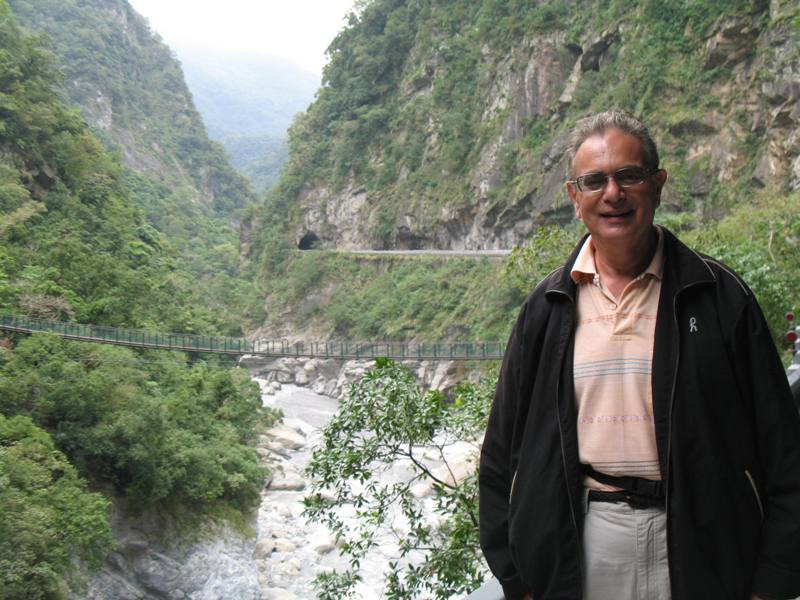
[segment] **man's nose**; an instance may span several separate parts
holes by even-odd
[[[603,195],[604,199],[611,201],[615,201],[624,195],[623,189],[616,180],[613,175],[607,177],[605,186],[603,189]]]

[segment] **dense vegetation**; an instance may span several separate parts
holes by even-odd
[[[107,501],[102,495],[88,491],[86,484],[61,451],[57,450],[50,435],[37,426],[28,417],[18,416],[8,418],[0,413],[0,505],[4,508],[0,530],[0,597],[7,599],[47,599],[64,597],[69,584],[78,583],[73,566],[76,556],[96,568],[112,545],[111,535],[106,516]]]
[[[507,336],[510,315],[517,309],[525,295],[499,279],[503,259],[422,256],[418,257],[353,257],[344,253],[317,251],[297,252],[293,256],[292,275],[274,282],[270,297],[276,306],[294,306],[291,317],[298,325],[313,326],[315,331],[334,339],[373,340],[416,340],[437,341],[447,339],[474,340],[497,340]],[[285,315],[275,310],[271,315],[271,324],[278,328]]]
[[[6,312],[16,310],[39,317],[74,318],[80,321],[137,327],[157,325],[175,331],[214,331],[225,326],[205,303],[195,275],[183,267],[173,250],[177,237],[167,239],[146,221],[137,203],[144,206],[160,193],[159,187],[140,177],[131,183],[119,163],[106,152],[76,111],[59,100],[61,89],[57,63],[36,38],[23,35],[4,4],[0,34],[4,59],[0,65],[0,74],[5,92],[0,99],[2,124],[0,180],[0,286]],[[188,231],[184,238],[187,244],[196,231]],[[199,247],[196,256],[209,252]],[[184,219],[183,226],[197,226]],[[176,228],[156,222],[164,229]]]
[[[251,443],[257,431],[275,416],[262,410],[257,386],[225,362],[207,362],[191,357],[64,342],[47,336],[5,338],[0,352],[0,493],[4,514],[0,543],[0,595],[4,598],[62,598],[68,587],[79,584],[74,560],[81,557],[89,568],[98,565],[110,547],[107,502],[98,490],[127,511],[169,510],[196,524],[204,514],[237,519],[256,505],[264,476]],[[77,109],[67,106],[58,63],[40,38],[22,32],[5,0],[0,0],[0,301],[0,311],[54,319],[212,334],[242,331],[242,318],[214,304],[236,294],[238,253],[221,221],[191,221],[159,208],[167,195],[159,184],[125,170],[90,131]],[[152,225],[171,231],[186,230],[184,235],[168,238]],[[178,253],[190,247],[197,263],[182,260]],[[213,279],[197,276],[210,269],[218,271]]]
[[[154,509],[174,515],[186,527],[196,526],[205,516],[243,522],[242,516],[257,508],[265,475],[252,445],[256,432],[276,417],[262,409],[259,389],[246,372],[198,362],[190,365],[184,356],[159,352],[137,353],[127,349],[62,341],[47,335],[18,340],[13,351],[0,347],[0,499],[5,510],[0,539],[0,597],[5,599],[62,598],[67,588],[82,584],[73,561],[81,557],[88,568],[97,568],[112,546],[107,514],[108,502],[100,493],[87,491],[87,483],[116,501],[123,512],[136,514]]]
[[[800,28],[800,11],[794,3],[753,3],[746,0],[682,1],[665,6],[652,0],[576,3],[557,0],[539,3],[533,10],[528,2],[449,0],[445,2],[375,0],[362,4],[329,48],[329,60],[316,101],[290,130],[288,166],[258,216],[254,253],[261,259],[261,281],[270,281],[268,313],[286,315],[305,296],[323,297],[296,320],[298,326],[315,316],[321,332],[339,337],[504,337],[517,305],[553,260],[540,257],[540,252],[562,259],[579,233],[571,228],[556,238],[540,231],[529,250],[519,250],[503,275],[491,267],[424,260],[413,262],[388,259],[381,264],[338,256],[313,257],[290,251],[300,228],[303,191],[316,187],[331,192],[349,185],[366,191],[373,221],[368,224],[375,246],[393,246],[398,214],[421,214],[433,229],[440,206],[457,207],[483,201],[497,206],[497,211],[530,204],[526,194],[541,191],[544,166],[578,117],[611,107],[627,109],[651,125],[670,176],[659,217],[699,249],[715,255],[740,270],[762,300],[776,336],[784,325],[780,315],[800,302],[792,270],[796,254],[796,218],[787,199],[796,198],[786,174],[766,187],[754,174],[775,132],[765,131],[772,108],[756,92],[747,96],[741,65],[748,59],[767,66],[756,79],[768,83],[780,65],[789,73],[800,49],[780,55],[758,44],[759,35],[790,36],[779,32]],[[520,75],[532,58],[523,52],[530,40],[557,39],[560,48],[585,47],[610,34],[608,52],[585,69],[569,101],[521,124],[521,138],[504,140],[500,180],[487,200],[481,200],[471,181],[483,149],[501,136],[508,110],[489,111],[489,90],[501,67]],[[716,129],[732,132],[730,166],[690,158],[689,151]],[[744,27],[746,43],[731,56],[711,59],[708,39],[728,21]],[[565,204],[565,193],[557,191],[553,203]],[[347,302],[360,308],[347,313]],[[598,32],[597,22],[609,25]]]
[[[147,256],[159,264],[160,273],[146,276],[140,270],[132,283],[121,283],[98,272],[96,279],[103,281],[99,294],[105,296],[105,288],[140,287],[139,300],[162,313],[155,319],[152,311],[131,306],[129,312],[151,322],[127,322],[131,325],[150,325],[158,321],[171,330],[195,332],[217,329],[230,335],[242,335],[246,326],[264,318],[252,281],[239,276],[241,264],[237,211],[255,200],[248,183],[231,169],[220,146],[208,141],[200,116],[194,108],[179,66],[167,47],[153,36],[143,19],[125,2],[114,2],[100,10],[93,3],[12,1],[11,6],[26,26],[47,35],[38,45],[51,48],[61,62],[51,64],[44,92],[78,104],[102,143],[120,153],[124,167],[100,150],[96,137],[89,136],[106,166],[85,166],[87,173],[109,171],[103,178],[114,185],[117,204],[136,218],[140,238],[135,253],[142,264]],[[90,236],[96,244],[109,243],[119,236],[102,226]],[[117,208],[111,208],[112,215],[97,215],[98,223],[117,218]],[[76,272],[75,277],[91,288],[94,280]],[[97,319],[79,312],[74,315],[83,320]],[[30,115],[31,122],[38,123],[39,116]],[[66,86],[59,85],[63,74]],[[76,227],[72,234],[87,228]]]
[[[230,167],[221,146],[208,140],[202,120],[194,107],[180,67],[168,47],[153,35],[144,19],[135,12],[125,0],[62,1],[58,0],[8,0],[21,25],[46,34],[61,63],[60,68],[68,84],[62,92],[82,109],[87,119],[124,158],[125,164],[189,195],[194,202],[224,215],[256,200],[246,181]]]
[[[126,500],[127,509],[138,512],[156,506],[198,512],[226,504],[242,511],[252,509],[258,501],[264,474],[250,445],[267,416],[262,410],[259,389],[245,370],[225,369],[201,362],[190,365],[183,356],[160,352],[138,354],[128,349],[68,342],[42,335],[19,341],[13,351],[3,350],[0,359],[0,408],[5,415],[22,415],[53,435],[53,440],[82,476],[105,486]]]

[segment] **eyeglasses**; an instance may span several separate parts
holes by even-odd
[[[577,186],[578,190],[582,192],[595,193],[599,192],[605,188],[610,178],[613,178],[620,187],[625,188],[636,186],[642,183],[652,174],[656,171],[642,167],[627,167],[608,175],[604,173],[596,172],[588,173],[569,181]]]

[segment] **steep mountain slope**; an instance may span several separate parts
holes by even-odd
[[[171,319],[183,309],[184,292],[176,288],[180,273],[171,273],[170,256],[162,252],[163,239],[145,220],[133,203],[119,163],[110,156],[90,131],[78,112],[58,100],[62,92],[56,59],[34,40],[21,33],[6,3],[2,4],[4,62],[0,76],[3,83],[0,149],[0,175],[2,179],[0,210],[0,277],[4,310],[25,312],[33,316],[74,319],[91,322],[133,326],[160,323],[176,324]]]
[[[262,408],[259,389],[244,371],[213,368],[231,365],[172,352],[142,351],[62,340],[50,335],[28,335],[0,334],[0,505],[4,514],[0,528],[0,597],[10,600],[62,598],[85,583],[86,568],[98,568],[113,547],[109,525],[109,499],[124,513],[174,514],[195,525],[209,514],[240,520],[257,505],[265,474],[252,445],[257,428],[270,419]],[[19,26],[6,0],[0,0],[0,313],[140,328],[215,333],[227,327],[225,314],[210,309],[210,286],[188,270],[164,235],[149,225],[131,187],[132,177],[94,135],[77,109],[67,103],[56,57]]]
[[[321,89],[314,104],[291,132],[289,167],[280,194],[269,203],[263,217],[267,242],[280,229],[288,246],[306,236],[316,237],[324,248],[507,248],[525,240],[543,223],[568,221],[572,216],[562,187],[565,176],[565,134],[579,116],[613,107],[627,109],[649,122],[663,151],[664,166],[671,172],[664,209],[688,212],[699,218],[721,214],[765,185],[787,189],[800,187],[800,34],[797,3],[785,0],[684,0],[666,4],[652,0],[591,1],[545,0],[535,3],[501,0],[396,1],[372,0],[333,41]],[[283,224],[276,222],[276,210],[285,216]]]
[[[579,234],[566,196],[566,136],[578,118],[609,107],[630,110],[651,126],[670,177],[656,219],[678,231],[697,248],[717,256],[741,272],[756,291],[778,339],[784,324],[782,313],[800,304],[800,286],[795,273],[800,253],[800,109],[800,7],[789,0],[682,0],[665,4],[654,0],[575,1],[459,0],[373,0],[364,4],[330,46],[330,58],[315,102],[290,130],[288,164],[252,225],[251,246],[267,296],[265,335],[304,331],[307,335],[356,339],[360,337],[420,339],[506,337],[521,299],[543,275],[560,261]],[[319,251],[358,248],[466,249],[510,247],[520,245],[505,266],[494,263],[475,270],[441,262],[367,258]],[[297,249],[316,247],[316,258]]]
[[[240,277],[241,257],[239,224],[243,209],[254,204],[256,197],[248,181],[231,167],[221,146],[209,140],[175,57],[125,0],[53,1],[14,0],[9,3],[28,29],[46,34],[47,42],[59,59],[64,82],[56,91],[66,103],[76,104],[98,138],[120,158],[124,166],[119,175],[129,193],[127,201],[142,211],[147,223],[162,235],[160,242],[163,252],[181,265],[177,272],[192,276],[194,290],[202,306],[212,310],[216,321],[226,320],[225,332],[240,335],[245,321],[263,312],[248,279]],[[177,331],[201,330],[206,326],[183,310],[173,313]]]
[[[194,106],[179,65],[172,53],[149,28],[145,20],[133,10],[125,0],[12,0],[10,4],[21,24],[34,31],[47,33],[61,62],[69,98],[80,106],[87,121],[122,157],[127,166],[173,188],[184,189],[194,204],[223,214],[256,200],[247,181],[230,167],[221,146],[208,140],[202,120]]]

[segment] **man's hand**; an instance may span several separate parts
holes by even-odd
[[[533,600],[533,596],[530,594],[526,594],[523,598],[522,600]],[[754,596],[751,600],[759,600],[758,598]]]

